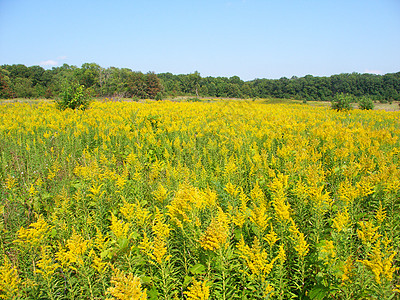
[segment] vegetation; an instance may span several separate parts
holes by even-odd
[[[0,275],[0,299],[319,299],[394,299],[400,296],[399,252],[400,242],[400,138],[400,112],[353,110],[341,115],[328,108],[283,104],[267,104],[256,101],[216,101],[210,103],[157,101],[135,102],[93,102],[89,110],[58,110],[53,102],[0,104]]]
[[[370,98],[363,96],[358,100],[359,108],[365,110],[372,110],[374,108],[374,104],[372,100]]]
[[[73,109],[79,109],[83,110],[89,107],[90,102],[91,98],[89,90],[85,90],[84,85],[70,85],[66,86],[60,95],[60,99],[57,100],[57,104],[59,109],[63,110],[68,108]]]
[[[175,75],[168,73],[155,74],[150,72],[145,74],[124,68],[104,68],[94,63],[85,63],[80,68],[65,64],[60,67],[55,67],[50,70],[46,70],[38,66],[27,67],[23,65],[4,65],[0,67],[0,98],[10,98],[14,97],[31,98],[43,97],[52,98],[60,93],[65,83],[74,82],[92,90],[94,96],[142,99],[148,98],[153,99],[158,98],[162,95],[167,96],[221,97],[230,98],[292,98],[307,101],[317,100],[328,101],[333,101],[337,95],[343,94],[350,95],[355,99],[366,97],[374,101],[389,102],[400,99],[400,72],[391,74],[380,75],[352,73],[335,75],[328,77],[316,77],[309,75],[303,77],[281,78],[277,80],[259,79],[244,81],[237,76],[229,77],[201,77],[199,73]]]
[[[353,98],[349,95],[346,95],[342,93],[343,94],[337,94],[331,104],[331,108],[336,110],[339,111],[346,111],[352,109],[351,103]]]

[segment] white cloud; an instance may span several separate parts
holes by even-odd
[[[54,66],[58,65],[58,62],[54,60],[48,60],[44,61],[41,61],[40,64],[42,66]]]
[[[373,70],[367,69],[363,72],[365,73],[374,74],[381,75],[383,72],[379,70]]]

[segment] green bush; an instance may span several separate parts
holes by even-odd
[[[336,94],[336,95],[331,103],[331,108],[336,110],[338,111],[342,111],[351,110],[352,108],[351,103],[353,99],[351,95],[340,93],[342,94]]]
[[[196,97],[194,97],[186,99],[187,102],[201,102],[201,100],[200,99]]]
[[[162,100],[163,96],[164,95],[160,92],[158,92],[155,97],[155,100],[159,101]]]
[[[73,109],[79,109],[84,110],[89,107],[91,100],[91,96],[89,90],[85,89],[83,85],[72,84],[67,86],[63,88],[62,92],[60,94],[60,98],[57,102],[58,107],[60,110],[64,110],[68,108]]]
[[[372,110],[374,108],[374,104],[371,98],[365,97],[361,97],[358,102],[359,108],[365,110]]]

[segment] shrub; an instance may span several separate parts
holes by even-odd
[[[158,92],[156,96],[155,95],[155,100],[159,101],[162,100],[163,96],[161,92]]]
[[[201,100],[200,99],[196,97],[194,97],[186,99],[187,102],[201,102]]]
[[[365,110],[372,110],[374,108],[374,104],[371,98],[365,97],[361,97],[358,102],[359,108]]]
[[[77,85],[73,84],[63,88],[62,92],[60,94],[60,98],[57,102],[58,107],[60,110],[64,110],[68,108],[73,109],[79,109],[84,110],[89,107],[91,99],[90,91],[86,90],[83,85]]]
[[[350,110],[352,109],[351,104],[352,100],[353,100],[351,95],[349,95],[341,93],[342,94],[337,94],[331,103],[331,108],[336,110],[339,111],[343,111]]]

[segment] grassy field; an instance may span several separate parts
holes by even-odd
[[[57,110],[52,102],[4,103],[0,107],[0,253],[0,299],[325,299],[398,299],[400,294],[399,254],[400,240],[400,112],[382,110],[337,112],[316,103],[285,103],[264,105],[269,101],[208,100],[200,102],[145,101],[137,102],[96,101],[87,111]]]

